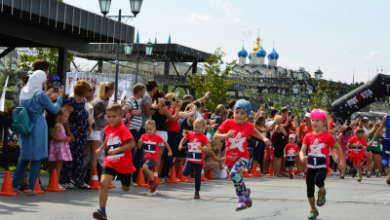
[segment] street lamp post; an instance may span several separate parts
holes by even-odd
[[[131,8],[131,10],[133,14],[132,16],[122,16],[121,14],[121,8],[119,11],[119,16],[107,16],[110,18],[117,18],[120,25],[122,17],[125,18],[135,18],[137,14],[139,14],[141,9],[143,0],[129,0]],[[117,46],[117,55],[115,63],[116,63],[115,87],[114,101],[117,102],[118,94],[118,87],[119,67],[119,54],[120,44],[118,41]],[[108,13],[110,8],[111,0],[99,0],[101,12],[104,16],[105,18]]]

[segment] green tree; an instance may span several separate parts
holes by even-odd
[[[329,112],[331,111],[331,106],[333,99],[333,97],[337,89],[337,85],[335,83],[325,82],[325,81],[321,79],[322,80],[316,81],[317,85],[311,96],[311,101],[309,104],[310,108],[312,109],[316,108],[325,110]]]
[[[356,82],[353,84],[352,82],[350,86],[350,91],[351,91],[365,84],[364,82]]]
[[[223,63],[222,58],[224,54],[222,50],[219,47],[210,57],[205,65],[205,74],[201,75],[193,75],[188,78],[187,82],[191,89],[195,89],[196,94],[196,98],[200,98],[208,91],[210,91],[210,95],[209,99],[205,102],[206,108],[210,111],[214,111],[218,104],[227,104],[229,98],[228,91],[231,86],[235,83],[235,80],[229,80],[229,75],[232,71],[235,64],[236,66],[236,59],[229,63],[226,63],[223,70]]]
[[[38,54],[34,55],[22,54],[20,56],[21,59],[19,65],[18,63],[18,67],[23,69],[23,71],[28,71],[33,70],[32,65],[36,59],[42,59],[47,60],[50,64],[51,68],[50,69],[49,75],[58,75],[58,49],[56,48],[35,48]],[[67,66],[70,66],[71,61],[73,61],[75,56],[71,53],[68,52],[67,57]]]

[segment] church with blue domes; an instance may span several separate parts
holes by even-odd
[[[261,43],[260,37],[257,37],[256,44],[251,52],[247,52],[244,47],[238,53],[239,58],[238,63],[234,68],[234,74],[238,75],[247,74],[255,74],[259,76],[268,77],[276,77],[282,75],[289,75],[291,72],[291,70],[288,70],[277,65],[277,62],[279,58],[279,55],[273,47],[272,51],[267,55],[266,51]]]

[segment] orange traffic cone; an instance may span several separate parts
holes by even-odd
[[[248,169],[246,166],[243,172],[242,171],[242,176],[245,177],[252,177],[250,176],[249,175]]]
[[[261,168],[260,164],[258,164],[256,170],[256,174],[260,175],[258,176],[263,176],[262,171],[261,173]]]
[[[2,186],[0,194],[0,196],[16,196],[19,194],[13,191],[12,183],[10,173],[9,169],[8,171],[7,169],[6,173]]]
[[[204,170],[202,167],[201,180],[201,181],[205,181],[208,179],[206,179]]]
[[[161,184],[159,181],[157,170],[156,166],[154,166],[153,169],[154,180],[157,184]]]
[[[213,174],[213,171],[210,169],[208,172],[206,179],[207,178],[208,179],[215,180],[216,179]]]
[[[183,166],[180,166],[180,168],[178,176],[178,181],[181,182],[189,182],[182,173],[183,171]]]
[[[52,192],[62,192],[65,190],[60,188],[59,189],[59,184],[57,174],[57,170],[55,169],[53,169],[52,174],[50,181],[49,186],[46,190]]]
[[[267,175],[268,176],[274,176],[273,164],[270,164],[269,171]]]
[[[227,178],[231,178],[230,173],[229,171],[225,171],[227,172]]]
[[[299,172],[297,165],[296,163],[294,166],[293,172],[295,173],[293,174],[298,174]]]
[[[249,175],[253,177],[258,177],[257,173],[256,172],[256,167],[254,166],[252,166],[252,169],[250,174]]]
[[[137,182],[136,183],[138,187],[148,187],[149,185],[150,184],[145,184],[145,179],[143,173],[143,171],[142,166],[139,170],[137,178]]]
[[[179,183],[176,177],[175,167],[173,166],[172,165],[170,177],[168,181],[165,182],[167,183]]]
[[[196,181],[194,180],[196,179],[192,179],[190,174],[189,176],[188,174],[187,178],[192,182]]]
[[[328,167],[327,166],[328,172],[328,176],[331,176],[331,172],[332,173],[330,168]]]
[[[290,176],[291,175],[289,169],[290,168],[285,167],[285,172]]]
[[[34,188],[35,193],[38,194],[45,194],[45,191],[41,190],[39,183],[39,180],[37,176],[36,182]],[[24,193],[27,193],[28,191],[29,190],[24,190]]]
[[[111,183],[113,182],[110,182],[110,184],[108,188],[116,188],[116,186]]]
[[[92,189],[99,190],[100,188],[100,186],[98,176],[97,169],[95,168],[91,179],[90,182],[90,186]]]

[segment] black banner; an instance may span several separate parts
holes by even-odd
[[[331,111],[336,117],[338,122],[343,123],[345,120],[350,118],[351,114],[361,110],[363,108],[385,96],[390,96],[390,76],[381,74],[378,74],[369,82],[359,87],[340,98],[334,102],[333,101]]]

